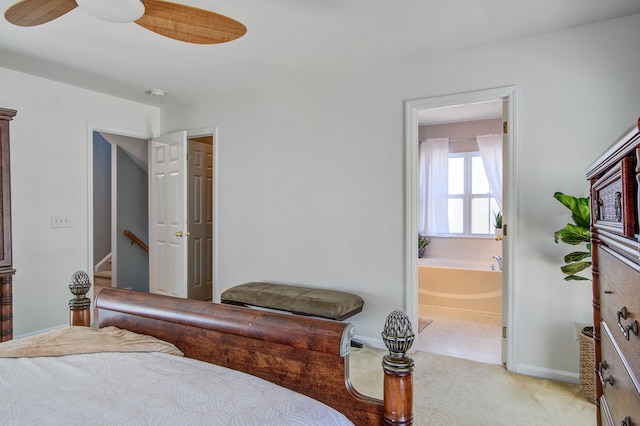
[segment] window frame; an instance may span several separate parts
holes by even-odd
[[[488,199],[491,206],[491,199],[495,199],[490,187],[489,192],[481,194],[472,194],[473,181],[472,170],[472,160],[475,156],[481,159],[480,151],[467,151],[448,153],[448,159],[457,158],[463,158],[463,171],[464,175],[463,180],[463,190],[462,194],[451,194],[449,191],[449,182],[447,182],[447,192],[448,200],[457,199],[461,199],[463,204],[462,220],[463,232],[448,232],[448,237],[473,238],[494,238],[495,231],[487,233],[471,233],[472,219],[472,207],[473,199]],[[451,226],[451,215],[449,222]]]

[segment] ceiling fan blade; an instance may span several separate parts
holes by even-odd
[[[39,25],[53,20],[67,13],[77,7],[75,0],[22,0],[6,10],[4,15],[6,20],[15,25],[26,27]]]
[[[167,37],[185,42],[199,44],[214,44],[227,42],[243,36],[247,30],[244,25],[232,19],[216,13],[185,5],[159,0],[145,0],[145,14],[135,22],[142,27]]]

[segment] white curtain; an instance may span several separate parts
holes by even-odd
[[[493,193],[499,208],[502,210],[503,168],[503,137],[500,133],[487,135],[477,136],[477,141],[485,170],[489,183],[491,189]]]
[[[419,152],[418,175],[418,232],[422,235],[436,236],[448,233],[448,160],[449,138],[434,138],[420,143]]]

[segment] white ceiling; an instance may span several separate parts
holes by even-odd
[[[214,11],[238,20],[248,27],[247,35],[237,40],[219,45],[193,45],[172,40],[151,32],[133,23],[121,24],[103,22],[77,9],[56,20],[37,27],[21,28],[0,19],[0,67],[13,69],[128,99],[159,106],[183,104],[222,92],[257,88],[294,79],[309,79],[345,72],[365,72],[373,67],[380,69],[386,63],[427,55],[546,32],[640,12],[640,0],[386,0],[173,0],[178,2]],[[146,92],[156,88],[165,90],[165,97],[150,97]],[[0,9],[5,10],[17,0],[0,0]]]

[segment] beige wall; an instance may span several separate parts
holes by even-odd
[[[163,131],[218,125],[217,293],[233,285],[252,280],[273,280],[354,291],[365,299],[364,312],[352,318],[358,335],[378,342],[387,313],[405,307],[405,263],[404,242],[404,123],[404,101],[516,85],[515,162],[519,214],[509,225],[518,229],[512,262],[514,281],[516,351],[514,369],[524,373],[576,381],[580,363],[574,323],[591,321],[591,300],[589,284],[566,284],[559,269],[566,249],[553,243],[553,232],[568,221],[566,210],[551,197],[555,191],[586,195],[585,167],[625,129],[635,122],[640,110],[640,56],[632,54],[640,37],[640,15],[431,57],[417,53],[408,60],[383,61],[368,73],[345,73],[322,79],[302,76],[290,83],[246,92],[227,93],[195,104],[163,109]]]
[[[89,150],[92,142],[88,130],[91,123],[128,132],[155,134],[159,132],[160,113],[159,109],[13,71],[0,67],[0,100],[2,107],[18,110],[17,115],[11,123],[11,159],[13,254],[14,266],[17,271],[13,281],[14,335],[18,336],[68,323],[68,301],[71,297],[68,286],[72,274],[78,270],[88,271],[92,262],[89,256],[89,221],[90,203],[88,199],[89,171]],[[52,214],[68,215],[71,224],[69,228],[51,229]]]
[[[355,291],[365,299],[364,312],[352,318],[358,335],[377,342],[386,317],[391,310],[405,308],[407,282],[404,272],[408,254],[404,254],[404,101],[511,85],[517,87],[515,135],[518,215],[510,225],[518,228],[513,259],[516,349],[514,369],[525,374],[576,380],[580,364],[574,323],[591,321],[590,285],[565,283],[559,269],[566,249],[553,243],[553,233],[568,221],[566,210],[551,197],[555,191],[586,195],[585,168],[637,119],[640,109],[640,56],[634,54],[640,34],[640,14],[583,27],[433,56],[415,55],[403,61],[383,61],[368,73],[345,73],[322,79],[300,77],[297,81],[258,90],[228,93],[194,104],[162,109],[162,131],[218,126],[217,167],[217,294],[232,285],[252,280],[273,280]],[[19,110],[12,127],[12,160],[15,278],[14,297],[17,334],[59,325],[66,321],[67,282],[72,272],[88,266],[87,122],[98,122],[155,134],[160,127],[160,112],[153,108],[0,68],[2,106]],[[68,213],[73,227],[63,231],[50,229],[50,214]]]

